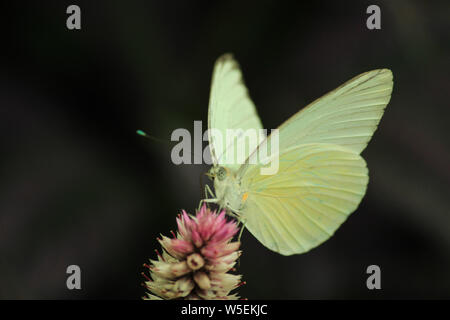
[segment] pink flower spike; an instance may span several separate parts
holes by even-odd
[[[215,241],[221,242],[222,241],[227,241],[227,240],[232,238],[238,231],[239,230],[235,223],[229,223],[217,231],[215,235],[214,234]]]
[[[189,253],[193,251],[193,246],[191,242],[179,239],[171,239],[172,245],[173,250],[177,251],[181,254],[185,254]]]
[[[188,236],[188,234],[184,224],[181,218],[182,217],[177,218],[176,220],[178,228],[178,231],[183,238],[187,238]]]
[[[201,247],[203,245],[203,241],[201,237],[197,231],[195,230],[193,230],[191,236],[191,238],[194,244],[197,248]]]
[[[233,237],[239,230],[235,222],[227,221],[224,209],[219,213],[211,210],[204,204],[193,218],[184,211],[175,219],[178,227],[176,239],[163,236],[158,240],[164,249],[162,255],[156,260],[150,260],[151,265],[146,267],[150,275],[146,277],[147,299],[240,299],[236,294],[229,293],[236,288],[241,279],[241,275],[233,275],[228,271],[235,271],[234,266],[241,253],[239,249],[240,242],[231,242]],[[148,279],[154,280],[150,283]]]

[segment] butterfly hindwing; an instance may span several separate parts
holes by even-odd
[[[248,230],[262,243],[271,250],[287,255],[303,253],[326,241],[357,207],[365,193],[368,180],[368,173],[365,161],[361,156],[340,146],[327,144],[305,144],[280,154],[279,172],[274,175],[260,175],[260,165],[252,165],[247,168],[243,182],[243,187],[247,192],[247,197],[243,205],[242,217]]]

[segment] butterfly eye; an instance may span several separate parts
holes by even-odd
[[[217,172],[216,176],[218,179],[220,181],[224,180],[227,174],[226,169],[222,167],[219,167],[218,171]]]

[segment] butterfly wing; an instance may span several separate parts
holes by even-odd
[[[359,154],[364,150],[377,127],[379,122],[390,99],[393,87],[393,79],[392,72],[387,69],[379,69],[364,73],[348,81],[339,87],[313,102],[290,118],[279,127],[280,151],[299,144],[312,143],[325,143],[341,145]]]
[[[368,173],[364,159],[360,155],[373,135],[390,99],[393,84],[391,70],[380,69],[361,74],[312,103],[289,119],[279,127],[279,166],[278,173],[271,175],[261,175],[261,164],[266,161],[259,151],[272,146],[272,135],[267,138],[252,154],[236,174],[249,191],[241,213],[250,232],[269,249],[285,255],[305,252],[327,240],[352,212],[356,209],[365,193],[368,180]]]
[[[226,166],[237,171],[239,167],[257,147],[256,141],[248,142],[249,137],[244,134],[246,130],[251,129],[255,132],[259,129],[263,129],[255,107],[249,96],[248,91],[244,83],[241,71],[238,64],[231,54],[225,54],[216,61],[213,72],[209,104],[208,119],[208,125],[209,129],[208,134],[209,143],[212,160],[214,165]],[[226,141],[226,135],[227,129],[242,129],[242,134],[236,137],[231,141]],[[243,155],[240,164],[236,159],[238,152],[234,147],[244,145],[247,140],[247,147]],[[229,156],[234,151],[234,157]]]
[[[283,255],[287,255],[303,253],[319,245],[331,237],[336,230],[357,207],[365,193],[368,180],[368,171],[364,159],[359,155],[341,146],[330,144],[302,144],[280,154],[279,171],[274,175],[260,175],[260,165],[246,165],[243,172],[243,189],[247,190],[246,200],[243,205],[242,217],[248,230],[266,247]]]

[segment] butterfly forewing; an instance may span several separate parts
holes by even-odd
[[[208,117],[209,137],[209,142],[212,159],[214,165],[218,165],[225,166],[233,170],[237,170],[248,157],[256,148],[258,144],[259,136],[256,136],[256,141],[249,141],[252,137],[248,136],[253,132],[257,135],[262,126],[255,107],[249,96],[248,91],[244,83],[241,71],[238,64],[233,58],[231,54],[225,54],[219,58],[215,64],[212,79],[210,96]],[[247,147],[240,160],[237,158],[238,152],[237,147],[246,144]],[[231,134],[234,129],[236,134],[234,139]],[[229,133],[229,138],[227,142],[227,129]],[[240,129],[243,134],[239,134]]]

